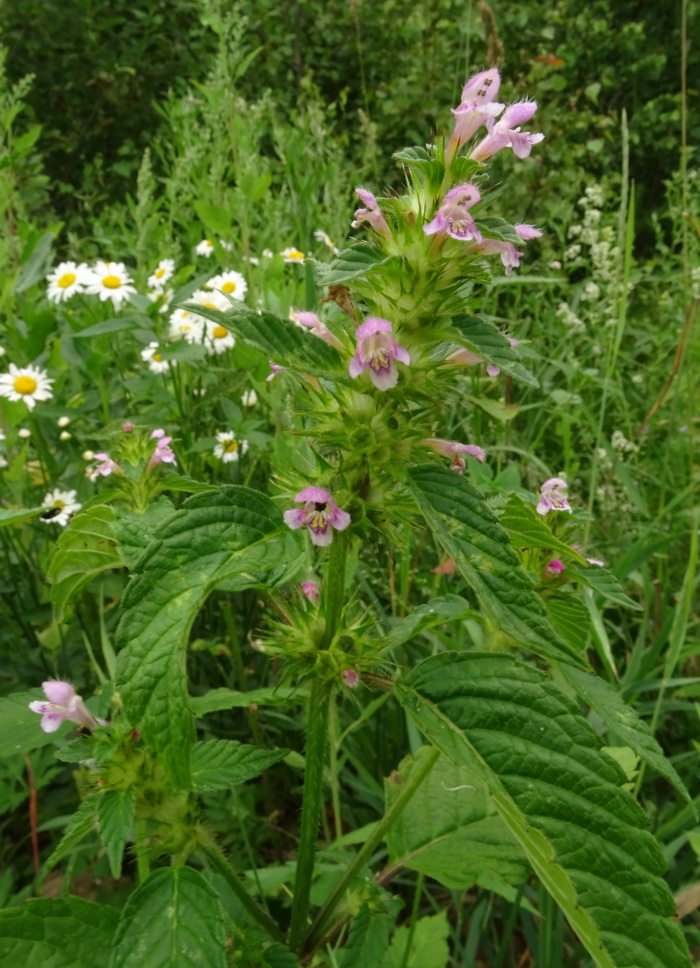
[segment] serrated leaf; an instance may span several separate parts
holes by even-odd
[[[122,508],[114,509],[115,517],[111,526],[113,535],[118,544],[117,551],[120,558],[129,569],[133,570],[141,556],[153,539],[156,529],[174,513],[175,508],[170,500],[162,495],[149,505],[145,512],[141,514]]]
[[[26,520],[36,517],[47,509],[41,505],[37,507],[24,509],[20,508],[0,508],[0,529],[8,526],[19,524]]]
[[[208,792],[227,789],[257,776],[269,767],[284,758],[291,750],[283,748],[268,750],[234,741],[219,739],[199,742],[192,747],[191,760],[191,767],[193,786],[196,792]]]
[[[58,732],[47,734],[40,729],[40,717],[27,707],[31,701],[44,701],[42,694],[37,690],[14,693],[0,699],[0,735],[2,739],[0,746],[0,759],[22,754],[49,745],[66,734],[74,724],[63,723]]]
[[[320,263],[318,269],[319,285],[328,286],[343,284],[362,276],[369,274],[372,270],[386,263],[389,258],[377,245],[369,242],[360,242],[341,251],[330,263]]]
[[[264,687],[246,692],[227,689],[222,687],[208,692],[201,696],[191,697],[190,704],[195,715],[199,717],[214,712],[235,708],[245,708],[253,704],[258,705],[303,705],[308,699],[308,690],[292,687]]]
[[[450,319],[454,331],[449,333],[449,338],[455,343],[475,353],[488,362],[497,366],[502,370],[529,385],[539,387],[538,381],[521,363],[517,353],[508,340],[492,322],[481,317],[461,314]]]
[[[626,779],[618,765],[601,750],[601,740],[573,704],[540,671],[502,655],[471,653],[435,655],[419,664],[395,692],[426,736],[456,763],[463,765],[486,784],[499,814],[520,843],[534,869],[599,968],[690,968],[689,954],[680,928],[671,920],[675,914],[673,899],[661,876],[666,866],[660,849],[647,830],[647,817],[622,786]]]
[[[520,884],[529,878],[529,869],[522,850],[493,807],[486,786],[470,772],[442,755],[389,831],[386,837],[391,865],[403,858],[403,866],[423,873],[451,889],[466,890],[483,877],[509,884]],[[398,771],[385,780],[386,811],[390,808],[422,757],[428,754],[429,747],[422,747],[414,757],[406,757],[399,766]]]
[[[108,962],[112,939],[118,920],[118,913],[114,908],[97,904],[77,897],[70,896],[60,899],[32,899],[18,907],[0,911],[0,964],[18,966],[40,966],[44,968],[91,968]]]
[[[130,835],[134,811],[135,799],[133,789],[104,791],[99,799],[99,829],[102,842],[106,850],[112,876],[116,878],[121,877],[122,858],[125,845]]]
[[[114,938],[110,968],[145,968],[145,963],[150,968],[194,968],[199,965],[208,968],[226,968],[225,935],[223,918],[218,895],[199,872],[186,866],[159,868],[152,872],[129,898],[122,912]]]
[[[280,943],[274,943],[265,949],[263,957],[265,968],[299,968],[300,963],[296,955],[289,950],[286,946]]]
[[[63,836],[45,864],[45,871],[50,871],[67,854],[71,851],[96,827],[98,820],[98,803],[101,795],[92,792],[79,805],[76,811],[70,819],[64,831]]]
[[[429,602],[419,606],[397,623],[383,640],[382,645],[382,650],[395,648],[406,642],[426,629],[452,621],[456,621],[470,617],[478,617],[478,613],[474,611],[466,600],[456,595],[447,595],[433,599]]]
[[[597,712],[609,730],[654,770],[666,779],[688,802],[692,802],[689,792],[670,761],[666,758],[661,747],[650,731],[646,722],[640,718],[634,709],[600,677],[564,666],[562,670],[567,680],[583,700]]]
[[[186,788],[190,785],[189,751],[194,741],[194,721],[187,693],[186,650],[191,624],[210,592],[226,578],[228,587],[236,590],[276,583],[285,574],[287,563],[302,555],[299,536],[284,526],[279,509],[266,496],[245,487],[228,486],[192,497],[158,529],[156,538],[139,560],[138,568],[123,597],[123,613],[115,641],[123,648],[118,657],[118,683],[127,715],[149,745],[158,752],[174,784]]]
[[[429,465],[408,469],[408,482],[415,499],[427,522],[457,568],[475,592],[484,611],[499,630],[511,637],[520,645],[546,658],[555,659],[582,666],[583,662],[573,648],[558,636],[548,620],[545,607],[520,564],[517,553],[511,544],[507,533],[476,490],[461,476],[446,468]]]
[[[265,311],[260,314],[240,303],[224,311],[186,302],[180,307],[218,323],[231,331],[239,339],[263,353],[266,358],[297,372],[333,377],[346,374],[347,370],[337,350],[321,339],[291,321]]]
[[[446,913],[443,911],[436,915],[423,917],[416,921],[412,938],[408,926],[400,926],[394,934],[389,950],[380,968],[448,968],[450,957],[448,942],[450,931]],[[406,958],[406,950],[410,938],[410,947]]]
[[[585,649],[590,632],[591,624],[590,614],[584,604],[574,595],[569,594],[563,595],[555,596],[546,598],[546,608],[552,624],[562,638],[572,646],[577,652],[581,652]]]
[[[55,619],[59,622],[64,619],[66,607],[73,602],[79,593],[101,571],[124,567],[118,554],[112,530],[115,513],[109,506],[100,505],[84,511],[73,517],[58,539],[57,546],[48,569],[48,580],[52,584],[51,597]]]
[[[346,943],[338,958],[338,968],[358,968],[362,966],[366,968],[377,968],[381,965],[388,946],[388,927],[385,918],[379,917],[371,912],[366,901],[360,907],[351,924]]]
[[[637,611],[641,610],[641,606],[626,595],[617,579],[606,568],[598,566],[584,567],[573,565],[572,570],[579,580],[607,600]]]
[[[547,549],[553,552],[557,551],[584,564],[586,560],[569,545],[559,539],[554,535],[543,517],[538,514],[534,506],[529,504],[516,494],[512,494],[499,516],[500,523],[511,536],[514,544],[519,547]]]

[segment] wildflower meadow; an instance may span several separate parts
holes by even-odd
[[[0,3],[0,405],[0,964],[58,968],[689,968],[700,965],[700,675],[697,481],[700,246],[697,2],[682,0],[655,14],[623,1],[488,4],[392,0],[377,5],[193,0],[72,5],[75,22],[51,0],[33,0],[22,10]]]

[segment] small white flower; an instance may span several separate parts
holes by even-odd
[[[237,441],[234,431],[225,431],[216,434],[217,443],[214,449],[215,456],[219,458],[225,463],[238,461],[240,455],[244,455],[248,449],[248,442],[245,440]]]
[[[328,247],[334,254],[338,254],[340,250],[339,249],[325,231],[319,229],[314,232],[314,237]]]
[[[253,256],[247,257],[242,255],[242,260],[254,266],[258,266],[260,261],[257,257]]]
[[[147,291],[146,295],[149,300],[154,303],[163,300],[159,308],[159,313],[163,314],[169,311],[171,301],[174,293],[172,289],[168,290],[157,290]]]
[[[251,389],[244,392],[242,396],[241,402],[244,407],[252,407],[256,405],[258,401],[257,393],[256,393],[255,389]]]
[[[283,261],[287,263],[298,263],[303,264],[305,260],[304,253],[293,247],[288,247],[281,251],[280,255],[283,257]]]
[[[18,431],[18,437],[21,439],[29,439],[31,436],[31,430],[28,428],[20,428]]]
[[[1,442],[6,439],[6,435],[0,430],[0,442]]]
[[[214,250],[213,243],[207,239],[203,239],[195,248],[195,254],[202,256],[207,257],[211,256]]]
[[[101,301],[111,299],[115,310],[119,310],[123,301],[127,298],[128,294],[137,292],[123,263],[106,262],[100,261],[90,269],[91,278],[86,288],[87,293],[98,295]]]
[[[6,353],[6,351],[4,347],[0,346],[0,358],[2,358]]]
[[[85,291],[85,287],[91,280],[90,272],[86,263],[77,264],[71,261],[67,261],[59,264],[47,277],[48,284],[47,297],[50,302],[57,304],[68,299],[75,294]]]
[[[189,344],[202,342],[204,327],[202,317],[193,314],[187,310],[177,309],[171,315],[169,319],[169,339],[176,339],[184,338]]]
[[[41,520],[45,523],[51,523],[58,524],[64,527],[66,526],[70,517],[83,506],[76,502],[76,490],[62,491],[56,488],[53,492],[49,492],[45,497],[41,506],[47,509],[41,516]]]
[[[229,270],[215,276],[206,283],[206,288],[221,291],[238,300],[243,300],[247,289],[247,283],[243,275],[233,270]]]
[[[46,371],[31,366],[20,368],[11,363],[9,367],[9,373],[0,375],[0,396],[6,397],[11,401],[23,401],[29,410],[33,410],[37,401],[46,401],[52,398],[51,386],[54,381],[46,376]]]
[[[156,342],[151,342],[145,349],[141,351],[141,357],[144,362],[148,362],[150,371],[157,374],[167,373],[170,365],[169,361],[163,360],[158,351],[160,345]]]
[[[8,463],[4,456],[0,455],[0,469],[5,469],[8,465]]]
[[[72,438],[72,434],[70,432],[66,431],[62,431],[60,435],[59,436],[59,440],[64,441],[66,441]]]
[[[162,290],[174,273],[175,264],[173,259],[162,259],[152,274],[148,279],[148,286],[153,289]]]
[[[273,251],[268,248],[267,248],[262,251],[262,257],[266,259],[271,259],[275,256],[274,255]]]
[[[206,324],[204,340],[207,351],[211,354],[220,354],[235,346],[235,339],[232,333],[222,325],[207,320]]]
[[[89,450],[85,450],[81,455],[83,460],[88,462],[92,461],[95,457],[94,451]]]
[[[57,421],[57,425],[59,428],[63,428],[69,425],[71,420],[69,416],[64,415],[64,416],[59,417]]]

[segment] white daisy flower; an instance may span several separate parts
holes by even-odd
[[[288,247],[281,251],[280,255],[283,257],[284,262],[289,263],[298,263],[303,264],[305,260],[304,253],[293,247]]]
[[[168,335],[170,339],[175,340],[183,338],[190,344],[202,342],[204,330],[204,322],[202,318],[186,310],[178,309],[173,312],[169,318],[169,330]]]
[[[221,352],[234,345],[235,340],[225,327],[214,324],[205,317],[201,317],[196,314],[192,317],[200,323],[203,333],[203,340],[211,346],[210,352]],[[230,308],[230,304],[227,298],[221,292],[202,290],[198,290],[191,295],[190,301],[205,307],[223,312]],[[230,335],[230,340],[217,349],[213,347],[218,340],[225,340]]]
[[[6,397],[11,401],[23,401],[29,410],[33,410],[37,401],[46,401],[52,398],[51,386],[54,381],[46,376],[46,371],[31,366],[18,369],[14,364],[9,364],[9,373],[0,375],[0,396]]]
[[[242,274],[232,270],[229,270],[215,276],[206,283],[206,288],[221,291],[238,300],[243,300],[247,289],[247,283]]]
[[[223,326],[207,320],[204,341],[208,354],[220,354],[235,346],[235,338],[231,332]]]
[[[340,250],[339,249],[325,231],[319,229],[314,232],[314,237],[328,247],[334,254],[338,254]]]
[[[106,262],[100,261],[90,269],[91,279],[85,291],[90,294],[99,295],[100,301],[112,300],[114,308],[117,312],[128,294],[137,292],[123,263]]]
[[[57,304],[68,299],[75,294],[85,291],[85,287],[91,280],[90,272],[86,263],[77,264],[71,261],[67,261],[59,264],[47,277],[48,284],[47,297],[50,302]]]
[[[147,291],[146,295],[149,300],[154,303],[162,300],[162,303],[159,307],[159,313],[163,314],[169,312],[170,307],[170,303],[174,294],[174,290],[161,290],[157,289],[155,290]]]
[[[167,373],[169,369],[170,362],[163,359],[158,352],[159,346],[158,342],[151,342],[145,349],[141,351],[141,357],[144,362],[148,362],[150,371],[157,374]]]
[[[82,507],[82,504],[75,502],[76,490],[64,491],[57,489],[46,494],[41,506],[47,509],[39,518],[45,523],[53,523],[65,527],[71,516]]]
[[[31,430],[28,428],[20,428],[18,431],[18,437],[21,439],[29,439],[31,436]]]
[[[152,274],[148,279],[147,283],[149,287],[153,289],[162,290],[174,273],[175,264],[173,259],[162,259]]]
[[[214,449],[215,456],[219,458],[225,463],[238,461],[240,455],[244,455],[248,449],[248,441],[243,440],[237,442],[235,432],[231,431],[220,432],[216,434],[217,443]]]
[[[256,405],[258,401],[257,393],[253,388],[244,392],[242,396],[241,402],[244,407],[252,407]]]
[[[207,239],[203,239],[195,248],[195,254],[202,256],[207,257],[211,256],[214,251],[214,246],[212,242]]]

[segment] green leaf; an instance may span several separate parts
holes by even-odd
[[[122,912],[114,938],[110,968],[156,968],[226,968],[224,920],[217,894],[200,873],[186,866],[156,869],[130,896]]]
[[[391,865],[403,859],[403,866],[423,873],[451,889],[466,890],[484,876],[508,884],[519,884],[528,879],[530,873],[521,848],[495,811],[487,789],[472,773],[442,756],[388,832],[386,839]],[[414,757],[405,757],[397,771],[385,780],[386,811],[391,807],[416,766],[429,751],[429,747],[422,747]]]
[[[443,911],[436,915],[420,918],[415,925],[413,936],[411,938],[409,926],[401,926],[395,932],[387,955],[381,964],[381,968],[447,968],[450,963],[448,940],[450,930],[446,913]],[[410,940],[410,949],[406,959],[406,948]]]
[[[373,269],[386,263],[389,257],[375,244],[368,242],[360,242],[343,250],[329,263],[318,263],[317,270],[319,284],[325,286],[332,286],[346,283],[361,276],[369,274]]]
[[[135,797],[132,789],[104,791],[99,799],[99,823],[100,835],[108,857],[112,876],[116,878],[121,876],[122,859],[125,844],[130,835],[134,811]]]
[[[45,864],[45,872],[50,871],[60,860],[74,849],[96,826],[98,821],[98,807],[100,794],[92,792],[79,805],[76,811],[70,819],[64,831],[62,838]]]
[[[66,734],[74,724],[63,723],[58,732],[47,734],[40,729],[40,717],[28,708],[29,701],[45,701],[45,697],[37,690],[13,693],[0,699],[0,735],[2,739],[0,746],[0,759],[22,754],[49,745]]]
[[[113,907],[103,906],[77,897],[70,896],[60,899],[32,899],[17,907],[0,911],[0,964],[41,968],[93,968],[97,965],[106,965],[110,956],[111,942],[118,920],[118,913]]]
[[[226,578],[229,590],[273,585],[287,573],[287,563],[302,557],[300,537],[283,525],[281,514],[269,498],[253,490],[237,486],[227,486],[192,497],[157,530],[157,537],[142,556],[123,598],[123,615],[115,637],[122,650],[118,657],[118,683],[127,716],[151,747],[161,754],[164,765],[175,785],[187,788],[190,784],[190,748],[194,741],[194,721],[187,694],[186,651],[191,624],[210,592]]]
[[[352,922],[346,943],[338,958],[338,968],[358,968],[362,966],[366,968],[377,968],[382,964],[382,960],[388,946],[388,926],[385,918],[380,917],[371,912],[366,901],[360,907]]]
[[[539,878],[561,908],[598,968],[690,968],[688,953],[680,928],[671,919],[676,915],[673,899],[661,876],[666,866],[660,849],[647,830],[647,817],[621,785],[627,780],[618,765],[601,750],[601,740],[573,704],[540,671],[500,654],[448,653],[431,657],[412,670],[404,684],[396,685],[396,694],[426,736],[456,763],[465,767],[487,786],[497,811],[522,847]]]
[[[572,570],[579,580],[607,600],[634,610],[641,610],[641,606],[626,595],[620,584],[610,571],[600,566],[584,567],[573,565]]]
[[[48,580],[52,584],[51,597],[56,621],[63,621],[67,607],[96,575],[106,570],[123,567],[112,531],[115,513],[109,506],[101,505],[84,511],[73,517],[58,539],[57,546],[48,569]]]
[[[499,516],[500,523],[511,536],[515,545],[519,547],[548,549],[553,552],[557,551],[569,558],[578,559],[582,565],[586,560],[569,545],[554,536],[543,516],[538,514],[534,506],[526,502],[518,495],[512,494]]]
[[[0,508],[0,529],[9,526],[18,524],[37,516],[47,509],[42,506],[26,509],[8,508]]]
[[[451,341],[475,353],[488,362],[497,366],[503,371],[534,387],[539,387],[538,381],[521,363],[517,352],[506,338],[493,323],[481,317],[461,314],[451,319],[452,329],[447,335]]]
[[[449,556],[454,559],[456,567],[476,593],[481,606],[496,627],[519,644],[546,658],[565,661],[575,665],[584,665],[576,651],[558,635],[548,621],[545,606],[534,590],[504,529],[478,493],[463,477],[446,468],[430,465],[409,469],[408,483],[423,515]]]
[[[268,750],[234,741],[219,739],[195,743],[192,749],[191,762],[192,779],[195,792],[206,792],[227,789],[257,776],[270,766],[284,758],[291,751],[285,748]]]
[[[546,607],[552,624],[561,637],[574,649],[578,652],[582,652],[586,647],[591,627],[590,613],[583,603],[573,594],[563,594],[546,598]]]
[[[52,257],[52,244],[55,233],[50,231],[43,234],[39,239],[34,249],[26,262],[21,268],[16,278],[14,288],[16,293],[22,293],[34,284],[44,279],[51,263]]]
[[[347,372],[340,355],[334,347],[289,320],[265,311],[260,314],[240,303],[224,311],[186,302],[180,307],[218,323],[231,331],[239,339],[263,353],[267,358],[294,371],[322,376],[336,377]]]
[[[72,338],[77,339],[90,338],[111,333],[139,328],[150,323],[148,317],[119,317],[102,321],[78,332],[72,333]]]
[[[245,708],[253,704],[258,705],[303,705],[308,699],[308,691],[295,687],[265,687],[247,692],[241,692],[221,687],[208,692],[201,696],[191,698],[190,705],[195,715],[199,717],[214,712],[236,708]]]
[[[231,221],[227,212],[219,206],[203,200],[195,200],[194,204],[194,208],[198,216],[208,229],[212,229],[214,233],[219,236],[223,236],[225,241],[231,232]]]
[[[162,495],[149,505],[144,513],[140,514],[126,509],[118,508],[113,509],[115,516],[111,526],[112,533],[118,544],[117,551],[120,558],[129,569],[133,570],[141,556],[153,539],[156,529],[174,513],[175,508],[170,500]]]
[[[274,943],[265,949],[264,956],[264,964],[265,968],[299,968],[299,961],[296,955],[291,952],[285,945],[278,943]]]
[[[470,617],[479,617],[466,600],[456,595],[448,595],[432,599],[430,602],[419,606],[398,622],[384,639],[382,643],[382,649],[390,649],[398,647],[426,629],[452,621],[457,621]]]
[[[622,697],[601,678],[569,667],[561,667],[564,676],[577,693],[601,718],[612,734],[611,739],[618,738],[649,766],[668,781],[686,801],[691,802],[691,797],[686,787],[670,761],[666,758],[661,747],[649,730],[647,723],[639,717],[635,710],[624,701]]]

